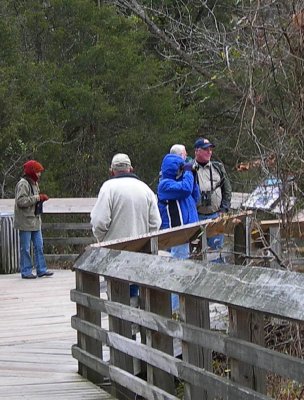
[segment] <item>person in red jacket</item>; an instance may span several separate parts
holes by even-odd
[[[24,173],[23,176],[16,185],[15,194],[14,227],[19,230],[20,246],[20,270],[22,279],[34,279],[37,277],[48,277],[54,275],[47,268],[43,251],[43,239],[41,229],[41,216],[43,202],[48,200],[48,195],[40,193],[38,182],[44,169],[40,163],[34,160],[28,160],[23,166]],[[33,275],[33,267],[30,248],[33,242],[34,259],[37,275]]]

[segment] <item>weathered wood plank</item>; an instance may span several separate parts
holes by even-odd
[[[76,288],[81,291],[95,296],[96,297],[100,297],[100,285],[99,276],[91,274],[78,270],[76,272]],[[89,352],[95,356],[102,358],[102,347],[100,343],[86,335],[84,335],[78,331],[77,334],[78,344],[80,348],[85,350]],[[82,319],[89,322],[93,323],[98,326],[101,326],[101,317],[99,313],[89,308],[77,304],[77,316]],[[82,376],[95,383],[102,383],[103,379],[101,375],[97,374],[95,370],[88,369],[87,367],[79,363],[79,371]]]
[[[225,398],[233,399],[252,400],[262,399],[265,400],[270,398],[257,393],[250,389],[237,385],[227,379],[218,376],[214,374],[184,362],[158,350],[154,349],[142,344],[137,343],[112,332],[108,332],[108,338],[110,345],[120,350],[127,351],[129,355],[141,359],[154,366],[160,368],[178,378],[186,381],[196,386],[203,388],[207,387],[218,396],[225,396]]]
[[[200,327],[206,330],[210,330],[210,324],[209,303],[204,300],[195,298],[192,296],[180,296],[180,312],[181,320],[190,325]],[[183,350],[182,349],[183,360],[191,364],[204,369],[208,371],[212,371],[212,353],[210,348],[204,348],[198,345],[183,340],[182,344]],[[198,387],[189,385],[190,386],[185,385],[185,400],[208,400],[208,392],[205,388],[204,390]]]
[[[92,209],[96,202],[97,198],[51,198],[44,204],[44,213],[90,213]],[[243,201],[248,197],[247,193],[232,192],[232,209],[236,210],[240,208]],[[14,212],[14,199],[0,199],[0,212]]]
[[[80,223],[70,223],[66,222],[56,223],[50,223],[44,222],[42,225],[42,229],[43,231],[52,230],[66,231],[67,230],[79,230],[92,231],[92,227],[90,223],[84,223],[78,222]]]
[[[0,275],[0,343],[0,399],[19,400],[23,399],[40,400],[65,400],[69,399],[78,400],[90,400],[113,399],[109,394],[86,380],[77,373],[77,361],[71,356],[71,345],[76,342],[76,332],[71,328],[70,321],[71,315],[75,314],[75,304],[69,300],[70,290],[75,287],[75,274],[67,270],[57,270],[52,278],[27,281],[21,279],[20,274]]]
[[[295,217],[294,220],[288,222],[288,224],[284,223],[281,219],[259,221],[258,226],[260,227],[261,231],[267,234],[271,228],[276,228],[280,230],[280,235],[281,239],[293,237],[294,238],[298,238],[302,239],[304,236],[304,222],[303,209],[300,215]]]
[[[149,300],[146,300],[146,305],[150,311],[158,314],[162,316],[168,317],[172,315],[171,306],[171,295],[168,293],[155,290],[150,290],[149,296]],[[161,388],[172,395],[175,394],[175,387],[174,380],[173,376],[162,370],[158,368],[153,368],[153,377],[152,383],[157,386]],[[148,341],[148,343],[151,347],[159,350],[165,353],[173,355],[173,341],[171,337],[164,335],[158,331],[152,331],[151,334],[151,340]]]
[[[109,333],[109,340],[115,347],[120,349],[124,348],[127,349],[129,354],[146,361],[152,365],[160,367],[169,373],[180,379],[187,381],[194,385],[203,388],[207,386],[213,391],[213,395],[222,396],[227,399],[240,400],[269,400],[270,398],[246,388],[235,384],[227,379],[216,376],[216,375],[185,363],[182,361],[159,351],[137,343],[129,339],[120,336],[113,333]],[[81,357],[81,361],[91,368],[96,368],[101,374],[104,369],[104,363],[97,358],[81,350],[74,346],[73,353],[76,357]],[[130,380],[123,379],[121,382],[121,374],[115,374],[111,375],[111,365],[109,371],[110,376],[113,380],[116,379],[118,383],[123,383],[129,389],[134,387],[138,382],[138,379],[130,374]],[[151,400],[155,398],[151,397]]]
[[[244,310],[230,308],[229,311],[230,320],[229,329],[229,336],[239,338],[248,342],[252,342],[262,346],[264,346],[264,318],[262,314],[249,312]],[[252,360],[248,363],[241,362],[231,357],[231,379],[236,382],[247,387],[249,387],[261,393],[266,393],[266,372],[263,365],[262,368],[256,368]]]
[[[60,245],[64,246],[73,245],[88,245],[96,242],[96,240],[92,237],[66,237],[62,236],[58,237],[46,237],[48,236],[44,237],[44,241],[45,245]]]
[[[121,386],[129,387],[131,391],[135,392],[138,395],[142,396],[146,399],[151,400],[178,400],[178,398],[174,396],[169,394],[161,389],[148,383],[139,378],[135,377],[132,375],[115,367],[111,366],[110,365],[109,372],[111,380],[115,382],[120,382]]]
[[[263,314],[235,308],[229,306],[229,336],[239,338],[263,346],[265,345],[264,334],[264,318]],[[263,365],[262,368],[257,368],[252,362],[246,363],[232,357],[230,361],[231,365],[231,379],[236,382],[251,388],[261,393],[266,393],[266,372]],[[245,264],[247,260],[245,256],[248,255],[248,251],[250,248],[250,238],[247,232],[251,232],[250,226],[250,222],[247,218],[246,224],[240,224],[236,227],[234,235],[234,247],[237,253],[235,257],[235,264],[240,265]]]
[[[240,219],[244,218],[251,212],[245,212],[234,216],[224,216],[220,217],[215,220],[206,220],[186,225],[162,230],[139,236],[135,238],[125,239],[119,239],[111,241],[99,243],[91,246],[98,247],[107,247],[107,248],[140,252],[144,248],[149,245],[151,238],[158,237],[158,250],[165,250],[173,246],[188,242],[194,238],[206,229],[207,236],[211,236],[220,233],[232,233],[236,224],[240,223]]]
[[[99,357],[97,357],[76,345],[72,345],[72,353],[73,357],[77,359],[81,365],[86,366],[87,370],[91,370],[94,371],[100,375],[98,376],[109,377],[109,365]]]
[[[75,261],[79,255],[80,254],[45,254],[45,258],[47,262],[52,263],[67,261]]]
[[[222,333],[185,324],[185,323],[162,317],[146,311],[129,307],[115,303],[85,295],[72,290],[71,295],[72,301],[76,301],[86,306],[90,305],[94,309],[104,312],[117,317],[122,317],[130,322],[136,323],[155,331],[158,331],[169,336],[213,350],[244,362],[250,363],[255,366],[285,377],[293,379],[299,382],[304,382],[304,360],[286,355],[257,345],[249,342],[231,337]],[[95,339],[105,341],[105,332],[96,328],[90,327],[90,333]],[[88,334],[89,330],[85,330],[85,324],[78,321],[73,316],[72,321],[72,325],[75,329],[79,329]]]
[[[46,202],[44,204],[44,213],[52,214],[73,213],[83,213],[87,214],[90,213],[97,200],[96,198],[51,198]],[[0,212],[14,212],[14,199],[0,199]]]
[[[279,226],[270,226],[269,229],[269,245],[272,250],[273,250],[275,255],[280,259],[281,259],[282,255],[282,247],[281,234]],[[278,260],[274,255],[274,259],[270,262],[270,267],[273,268],[280,268],[280,263],[279,265]]]
[[[129,283],[122,282],[109,279],[107,282],[108,292],[109,299],[114,302],[129,305],[130,303],[130,287]],[[110,346],[110,363],[115,366],[128,372],[133,373],[133,361],[132,357],[128,356],[126,352],[118,351]],[[128,338],[132,338],[132,330],[131,323],[123,319],[109,316],[109,330],[116,332]],[[115,397],[122,400],[129,399],[134,399],[135,394],[122,388],[118,384],[114,384],[112,389]],[[109,343],[106,344],[110,345]]]
[[[193,260],[183,260],[144,254],[120,251],[91,246],[75,263],[75,267],[83,270],[113,278],[134,282],[151,288],[156,287],[177,293],[189,294],[203,298],[207,300],[262,312],[284,318],[304,321],[304,275],[300,273],[257,267],[252,268],[244,266],[222,265],[213,264],[213,265]]]
[[[240,223],[236,225],[234,232],[234,263],[237,265],[245,265],[246,261],[247,250],[248,246],[248,238],[246,230],[246,226],[244,223]]]

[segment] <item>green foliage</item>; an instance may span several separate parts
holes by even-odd
[[[1,143],[2,154],[0,168],[1,181],[5,181],[3,196],[10,197],[21,170],[22,163],[28,158],[37,158],[47,168],[42,181],[50,196],[87,196],[96,195],[103,180],[107,179],[110,160],[116,152],[128,152],[140,176],[151,183],[157,175],[162,156],[174,142],[184,141],[187,133],[195,129],[199,115],[193,106],[184,111],[182,95],[176,93],[174,87],[166,83],[168,69],[167,62],[159,60],[147,46],[149,35],[143,23],[136,18],[118,16],[114,9],[106,6],[98,7],[90,0],[55,0],[43,2],[33,0],[28,2],[22,1],[15,4],[5,0],[6,21],[2,21],[0,53],[7,56],[2,58],[0,91],[1,115]],[[12,57],[16,57],[17,62],[12,63]]]

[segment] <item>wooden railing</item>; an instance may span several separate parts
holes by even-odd
[[[91,245],[75,263],[76,289],[71,291],[71,298],[77,305],[77,313],[72,319],[72,327],[77,330],[78,342],[72,347],[72,353],[79,363],[79,372],[85,377],[100,385],[106,379],[110,379],[116,398],[134,399],[136,394],[148,399],[177,399],[176,382],[182,383],[184,400],[236,399],[267,399],[266,390],[266,373],[275,374],[304,384],[304,360],[275,351],[264,347],[264,317],[286,319],[297,324],[304,324],[304,274],[268,268],[209,264],[201,260],[178,260],[157,255],[158,250],[169,245],[179,244],[182,238],[191,241],[201,233],[201,228],[197,223],[187,228],[175,228],[156,235],[146,235],[136,240],[109,242],[102,245]],[[229,326],[228,333],[210,330],[209,302],[217,302],[227,306],[229,313]],[[212,356],[215,352],[226,356],[229,360],[229,373],[221,377],[213,370]],[[140,288],[139,308],[130,307],[129,283],[136,283]],[[171,292],[179,294],[180,304],[178,319],[172,319]],[[102,277],[106,280],[108,300],[100,298],[100,281]],[[109,330],[101,326],[101,313],[107,314],[109,319]],[[181,355],[177,358],[173,355],[176,341],[181,341]],[[103,356],[103,344],[110,347],[110,360],[106,361]],[[133,326],[140,326],[135,342]]]
[[[90,222],[90,213],[96,201],[96,198],[53,198],[44,203],[42,219],[42,229],[44,238],[45,256],[49,265],[54,264],[58,265],[58,262],[69,262],[71,266],[74,261],[87,245],[96,242],[95,238],[93,237]],[[14,210],[14,199],[0,199],[0,213],[7,212],[13,214]],[[17,272],[18,264],[12,261],[15,265],[11,268],[12,272]],[[10,244],[19,247],[19,240],[17,234],[15,242]],[[13,223],[11,223],[11,229],[13,229]]]
[[[78,256],[84,249],[87,245],[97,242],[93,236],[90,221],[90,213],[96,201],[96,198],[53,198],[44,203],[44,213],[42,217],[42,229],[44,238],[45,254],[48,264],[54,264],[58,265],[58,263],[67,262],[71,265]],[[14,208],[14,199],[0,199],[0,212],[13,212]],[[240,194],[236,193],[233,197],[233,204],[236,208],[244,198],[246,194]]]
[[[87,245],[97,242],[93,236],[90,223],[90,213],[96,201],[96,198],[61,198],[59,199],[51,199],[44,204],[44,211],[42,228],[44,237],[45,251],[46,259],[49,264],[57,264],[63,262],[67,262],[71,265]],[[279,257],[275,260],[271,262],[272,266],[279,265],[281,249],[281,237],[285,237],[285,233],[279,220],[259,222],[261,233],[266,234],[266,241]],[[293,238],[304,237],[304,219],[302,218],[289,225],[289,233]],[[0,199],[0,212],[13,212],[14,206],[14,199]],[[232,200],[232,209],[237,210],[246,197],[247,193],[233,193]],[[246,245],[242,243],[247,256],[254,255],[254,250],[250,249],[249,231],[251,228],[247,225],[247,232]],[[239,238],[236,244],[236,253],[240,253]],[[15,262],[9,258],[5,255],[5,260],[8,259],[13,266]],[[222,230],[226,233],[231,231],[225,226]],[[244,232],[240,231],[240,235],[245,239]],[[14,270],[14,266],[6,268]],[[14,242],[18,243],[18,236]],[[10,241],[9,236],[6,240]]]

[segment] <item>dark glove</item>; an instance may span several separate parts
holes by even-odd
[[[185,171],[193,171],[193,162],[188,162],[184,164],[183,169]]]
[[[45,194],[41,194],[39,195],[40,197],[40,201],[42,201],[43,202],[48,200],[50,198]]]
[[[195,181],[197,178],[198,165],[192,161],[190,162],[186,162],[184,165],[184,171],[191,171],[193,174]]]

